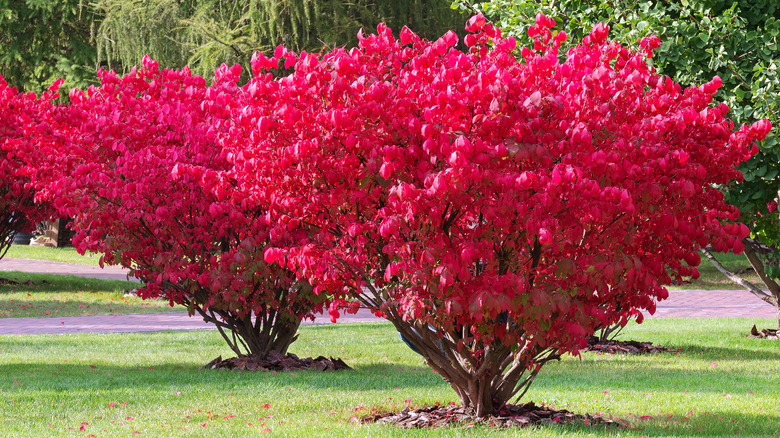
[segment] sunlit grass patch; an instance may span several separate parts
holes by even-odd
[[[183,311],[182,306],[170,307],[167,301],[159,300],[143,300],[135,296],[125,296],[125,293],[140,286],[137,282],[98,279],[70,276],[46,274],[34,274],[9,271],[4,271],[0,273],[1,278],[12,280],[19,284],[0,285],[0,318],[42,317],[51,316],[77,316],[103,314],[147,313]]]
[[[39,260],[44,260],[60,262],[98,266],[99,259],[99,255],[90,254],[80,255],[76,249],[72,247],[53,248],[49,247],[14,244],[9,249],[5,256],[6,257]]]

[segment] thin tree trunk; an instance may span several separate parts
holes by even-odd
[[[773,288],[780,292],[780,286],[765,274],[763,265],[755,254],[752,248],[748,249],[751,244],[747,239],[745,242],[745,250],[746,256],[751,265],[763,282],[770,290],[769,294],[762,290],[762,289],[725,268],[720,262],[716,260],[713,254],[707,249],[700,250],[705,256],[716,268],[719,271],[731,281],[741,286],[759,298],[768,303],[777,306],[776,298],[775,300]],[[750,250],[750,255],[747,254]]]
[[[755,241],[746,238],[743,241],[745,249],[745,256],[756,273],[770,292],[766,292],[759,287],[735,274],[724,267],[714,256],[710,251],[705,248],[701,251],[705,256],[716,268],[719,271],[731,281],[743,287],[757,297],[774,306],[777,310],[777,327],[780,331],[780,285],[766,274],[763,264],[758,256],[754,246]]]
[[[777,306],[777,310],[776,314],[777,324],[776,328],[778,336],[780,336],[780,306]],[[780,301],[780,298],[778,298],[779,299]]]

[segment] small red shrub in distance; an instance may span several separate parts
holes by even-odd
[[[30,141],[28,128],[41,122],[42,113],[52,108],[51,99],[57,97],[56,90],[62,81],[55,82],[50,89],[39,98],[32,93],[19,93],[0,76],[0,259],[4,256],[10,246],[13,235],[19,232],[28,232],[35,229],[36,223],[51,218],[53,211],[48,204],[35,201],[35,192],[30,186],[30,179],[23,171],[23,163],[17,156],[20,150],[25,148]]]
[[[85,91],[73,90],[70,94],[71,104],[51,116],[36,145],[28,150],[26,157],[41,195],[65,214],[72,215],[78,232],[73,241],[78,250],[102,253],[101,263],[128,266],[134,275],[146,283],[138,294],[145,298],[164,297],[215,324],[236,355],[253,354],[264,358],[272,351],[284,354],[297,336],[299,322],[327,304],[324,295],[314,295],[310,286],[282,266],[262,261],[265,247],[296,245],[303,234],[293,231],[277,233],[269,212],[257,203],[246,204],[233,190],[234,180],[221,181],[218,192],[208,189],[230,167],[215,139],[220,130],[218,120],[225,115],[225,101],[236,94],[240,67],[219,69],[211,86],[201,77],[193,75],[186,68],[179,70],[160,69],[155,61],[145,58],[142,66],[122,78],[112,72],[100,72],[101,85]]]
[[[451,32],[436,41],[424,41],[405,28],[397,39],[381,24],[375,35],[359,35],[360,47],[317,54],[293,54],[280,47],[270,59],[260,53],[253,61],[254,78],[235,96],[228,125],[218,135],[234,168],[223,175],[258,205],[270,205],[276,234],[307,227],[311,240],[265,250],[265,261],[283,263],[311,281],[316,291],[349,291],[353,298],[385,315],[451,385],[464,404],[480,416],[495,411],[514,397],[521,398],[542,365],[564,353],[577,353],[595,328],[623,322],[668,296],[665,285],[682,276],[696,275],[697,248],[708,244],[739,253],[746,228],[732,223],[738,213],[713,186],[741,177],[734,166],[755,152],[754,141],[767,135],[768,121],[737,129],[726,118],[727,106],[712,102],[720,79],[688,89],[654,73],[645,60],[658,45],[658,38],[642,40],[640,54],[607,39],[608,27],[598,26],[560,62],[558,50],[566,35],[551,33],[552,20],[540,15],[531,31],[536,47],[516,50],[516,44],[478,15],[469,22],[465,53],[456,49],[457,37]],[[278,67],[281,61],[295,72],[278,79],[263,70]]]

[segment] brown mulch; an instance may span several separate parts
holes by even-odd
[[[780,339],[780,333],[775,329],[763,329],[759,331],[755,325],[753,325],[749,337],[755,337],[776,340]]]
[[[587,351],[607,353],[645,354],[652,353],[677,352],[682,349],[672,349],[658,345],[654,345],[650,342],[641,342],[632,340],[626,341],[608,340],[610,341],[599,341],[592,338],[588,340],[588,346],[581,351]]]
[[[566,410],[558,410],[544,406],[538,406],[531,402],[519,405],[507,405],[497,414],[484,417],[475,417],[466,409],[460,406],[454,405],[441,406],[435,405],[414,409],[406,408],[396,413],[377,413],[357,420],[360,424],[383,423],[391,424],[404,428],[434,428],[450,426],[473,426],[478,424],[501,428],[535,426],[553,424],[579,423],[590,425],[621,425],[616,421],[595,415],[585,415],[575,414]]]
[[[202,366],[201,369],[222,369],[256,371],[283,371],[306,370],[335,371],[340,370],[351,370],[351,368],[339,358],[328,358],[321,356],[314,358],[300,358],[294,354],[290,353],[286,355],[282,355],[276,352],[272,352],[266,359],[261,359],[255,356],[250,356],[236,357],[225,360],[220,356],[208,363]]]

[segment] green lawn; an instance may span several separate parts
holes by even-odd
[[[231,356],[216,332],[167,332],[139,334],[0,336],[0,435],[7,437],[85,437],[174,436],[232,437],[237,436],[346,436],[371,437],[506,436],[550,437],[737,436],[767,437],[780,435],[780,388],[776,377],[780,372],[780,353],[777,342],[745,338],[745,327],[760,321],[733,319],[653,319],[628,327],[624,337],[651,341],[684,350],[679,353],[637,356],[584,353],[581,358],[568,357],[544,368],[525,399],[583,413],[602,413],[622,420],[630,427],[549,426],[534,430],[495,430],[478,427],[403,431],[390,426],[358,426],[349,420],[376,410],[398,410],[402,407],[456,401],[453,391],[400,341],[388,323],[306,326],[291,350],[300,355],[342,356],[355,370],[332,373],[312,372],[262,373],[198,370],[199,366],[218,355]]]
[[[49,274],[32,274],[9,271],[0,272],[0,278],[16,281],[21,284],[9,285],[0,285],[0,318],[38,317],[53,316],[75,316],[103,314],[150,313],[178,311],[185,311],[181,306],[170,307],[167,301],[155,300],[143,300],[134,296],[125,297],[125,292],[139,287],[141,283],[115,280],[108,280]]]
[[[36,246],[12,244],[4,257],[39,260],[43,260],[99,266],[99,255],[88,254],[83,256],[78,253],[75,248],[71,247],[55,248],[40,246]]]

